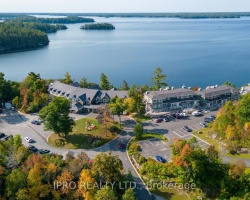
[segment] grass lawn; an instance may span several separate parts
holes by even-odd
[[[154,138],[157,138],[163,141],[164,142],[168,142],[168,138],[161,134],[155,133],[145,133],[142,135],[142,139],[139,140],[146,140]]]
[[[216,150],[221,154],[219,155],[225,156],[233,158],[231,159],[235,158],[250,159],[250,154],[234,154],[236,155],[230,154],[225,154],[220,151],[218,142],[215,140],[214,140],[211,138],[206,137],[207,134],[210,129],[211,128],[205,128],[201,130],[200,131],[202,132],[200,135],[199,131],[198,131],[194,132],[193,134],[198,137],[212,145],[214,145]]]
[[[210,129],[211,128],[205,128],[203,129],[202,129],[198,131],[193,132],[193,136],[194,135],[207,142],[212,145],[214,145],[216,150],[219,151],[219,145],[216,140],[214,140],[211,138],[206,137],[207,134]],[[201,132],[203,133],[198,133]]]
[[[184,192],[182,191],[180,191],[176,189],[171,189],[163,188],[165,189],[160,189],[150,190],[152,193],[158,196],[162,197],[166,199],[177,200],[181,200],[185,199],[186,200],[190,200],[189,196]]]
[[[137,114],[132,114],[131,116],[137,123],[141,123],[146,121],[151,120],[151,117],[143,115],[139,118]]]
[[[234,154],[236,155],[228,154],[223,154],[221,155],[233,158],[239,158],[246,159],[250,159],[250,154]]]
[[[52,145],[53,146],[70,149],[76,149],[80,148],[89,149],[101,146],[114,138],[121,132],[122,128],[120,128],[119,124],[115,122],[112,123],[108,125],[108,128],[112,126],[116,126],[117,127],[117,131],[115,133],[111,133],[108,129],[106,134],[102,124],[99,124],[97,120],[93,118],[84,118],[82,119],[78,120],[77,119],[76,124],[73,128],[72,132],[70,132],[66,139],[60,137],[56,134],[51,134],[49,138],[48,139],[48,143]],[[87,130],[86,125],[88,124],[85,122],[89,122],[89,124],[94,124],[95,128],[91,130]],[[61,143],[60,145],[57,143]]]

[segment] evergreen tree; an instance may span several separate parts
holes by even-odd
[[[111,85],[109,81],[107,76],[106,75],[102,73],[100,79],[100,88],[103,90],[110,90],[111,89]]]
[[[121,89],[121,90],[125,90],[125,91],[129,90],[129,87],[126,81],[124,80],[123,79],[123,83]]]
[[[151,77],[151,82],[154,86],[155,89],[158,90],[163,87],[166,87],[167,86],[166,79],[167,76],[164,74],[162,74],[162,69],[160,68],[156,68],[155,72],[154,70],[154,75],[155,76]]]

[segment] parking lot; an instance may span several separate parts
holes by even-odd
[[[183,138],[190,135],[191,133],[192,132],[202,129],[202,127],[198,124],[200,123],[196,124],[188,125],[188,126],[192,131],[190,132],[185,131],[181,126],[181,128],[173,129],[173,133],[177,135],[178,137]]]
[[[152,120],[143,123],[145,132],[152,132],[161,134],[165,136],[170,140],[168,141],[170,142],[166,144],[165,144],[157,139],[152,140],[141,141],[139,142],[142,148],[142,153],[146,158],[151,157],[155,159],[155,156],[160,156],[164,158],[168,161],[171,161],[171,148],[169,148],[169,144],[173,142],[174,138],[180,138],[178,139],[188,140],[192,138],[192,137],[196,137],[197,143],[202,149],[205,149],[209,147],[209,144],[201,139],[193,135],[192,132],[197,131],[203,128],[204,127],[201,127],[199,123],[204,121],[204,118],[212,115],[216,115],[217,111],[212,111],[214,112],[205,113],[204,112],[202,116],[195,116],[189,115],[187,118],[183,119],[173,119],[172,117],[172,120],[168,122],[162,122],[158,123]],[[190,133],[183,129],[183,126],[186,126],[191,129]]]
[[[164,158],[167,161],[171,161],[171,147],[170,149],[168,145],[170,143],[165,143],[163,142],[159,139],[154,138],[152,139],[145,140],[143,141],[139,141],[139,145],[140,145],[142,150],[141,153],[144,157],[148,158],[151,157],[152,157],[154,160],[156,156],[160,156]]]

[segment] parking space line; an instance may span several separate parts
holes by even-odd
[[[142,142],[142,144],[145,144],[148,148],[149,146],[146,142]]]
[[[174,131],[172,132],[175,133],[177,135],[181,138],[184,137],[179,135],[179,134]]]
[[[165,157],[163,157],[169,161],[172,161],[169,157],[165,155]]]
[[[150,140],[147,140],[153,147],[154,145]]]
[[[193,136],[197,138],[197,139],[202,141],[210,146],[211,145],[207,142],[203,140],[192,134]]]

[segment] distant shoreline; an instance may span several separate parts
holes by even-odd
[[[62,16],[86,16],[99,17],[103,17],[107,18],[111,17],[136,18],[170,18],[191,19],[222,19],[233,18],[250,17],[250,12],[218,12],[196,13],[192,12],[188,13],[189,12],[182,12],[178,13],[0,13],[0,19],[20,16],[27,15],[41,15]]]

